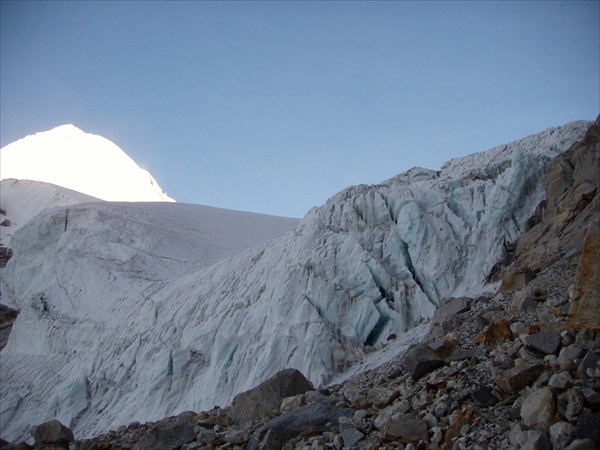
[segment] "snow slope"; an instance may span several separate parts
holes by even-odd
[[[190,261],[191,256],[202,251],[209,230],[190,234],[185,210],[178,219],[137,206],[91,204],[44,211],[15,234],[12,242],[15,255],[6,268],[3,291],[22,310],[5,349],[0,354],[1,433],[10,439],[26,437],[27,426],[55,417],[73,428],[77,436],[86,436],[135,420],[152,420],[186,410],[200,410],[228,403],[235,394],[255,385],[277,371],[289,367],[298,368],[319,386],[364,357],[364,346],[379,346],[390,333],[401,334],[427,320],[441,301],[448,296],[481,292],[492,268],[503,256],[505,245],[517,239],[545,197],[545,173],[551,159],[582,137],[589,123],[576,121],[485,152],[449,161],[439,172],[416,168],[377,185],[349,187],[310,212],[293,231],[236,252]],[[235,231],[223,231],[223,240],[236,239]]]
[[[57,206],[66,206],[84,202],[99,201],[94,197],[51,184],[27,180],[8,179],[0,181],[0,207],[7,212],[6,218],[13,224],[9,227],[0,227],[0,241],[3,246],[10,247],[10,241],[15,232],[23,226],[30,219],[46,208]]]
[[[50,130],[29,136],[7,145],[0,150],[0,180],[10,179],[26,179],[51,183],[104,200],[121,201],[173,201],[162,190],[151,174],[141,168],[124,152],[115,144],[103,137],[86,133],[72,125],[63,125]]]

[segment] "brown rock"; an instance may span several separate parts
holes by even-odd
[[[527,331],[528,334],[533,334],[537,333],[541,331],[540,326],[537,324],[532,324],[528,326]]]
[[[527,285],[536,276],[534,271],[527,267],[518,265],[514,265],[506,268],[502,277],[502,282],[498,292],[513,292]]]
[[[515,339],[514,337],[509,324],[506,318],[492,322],[490,325],[486,326],[480,336],[475,340],[475,344],[498,345],[506,341]]]
[[[462,412],[456,412],[451,415],[455,418],[454,424],[450,426],[445,434],[443,441],[443,449],[449,449],[453,448],[453,444],[452,439],[460,435],[460,430],[465,424],[469,424],[473,422],[475,415],[472,410],[467,409],[466,411]]]

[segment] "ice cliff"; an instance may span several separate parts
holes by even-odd
[[[235,394],[257,384],[282,368],[298,368],[316,385],[326,384],[334,375],[362,357],[365,346],[378,346],[392,333],[400,334],[429,318],[440,301],[449,296],[481,292],[495,266],[521,233],[531,226],[545,199],[545,175],[551,160],[584,135],[589,122],[574,122],[477,154],[449,161],[438,171],[416,168],[377,185],[351,187],[333,196],[323,206],[311,210],[299,224],[279,218],[213,210],[190,205],[93,203],[46,210],[31,220],[11,238],[14,255],[3,274],[3,301],[22,309],[6,347],[0,354],[1,429],[4,439],[26,438],[28,426],[55,417],[72,428],[77,436],[87,436],[135,420],[152,420],[186,410],[200,410],[228,403]]]

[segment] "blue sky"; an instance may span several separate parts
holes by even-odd
[[[143,2],[50,2],[0,2],[0,145],[67,122],[112,140],[155,176],[162,188],[178,201],[298,217],[348,185],[379,182],[416,165],[437,170],[445,160],[499,145],[549,127],[580,119],[594,120],[600,111],[600,14],[598,1],[466,2]]]

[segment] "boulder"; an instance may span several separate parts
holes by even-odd
[[[469,308],[469,299],[465,297],[461,297],[459,298],[450,298],[443,302],[436,310],[433,316],[432,321],[433,324],[440,324],[449,319],[453,318],[457,314],[467,311]]]
[[[364,389],[357,386],[348,385],[343,388],[343,392],[346,398],[349,402],[353,408],[360,409],[367,408],[368,404],[367,394]]]
[[[525,336],[524,340],[526,344],[536,350],[545,354],[555,354],[560,346],[562,338],[559,333],[552,331],[540,331],[540,332],[533,334]]]
[[[339,418],[339,427],[342,437],[345,448],[351,448],[364,438],[364,434],[354,427],[351,419],[344,416]]]
[[[427,345],[438,357],[447,361],[454,353],[457,350],[458,346],[456,342],[452,340],[447,338],[438,339],[428,343]]]
[[[551,450],[551,448],[546,435],[542,431],[538,430],[528,430],[523,432],[518,436],[517,441],[517,445],[520,450]]]
[[[535,272],[528,267],[517,265],[513,265],[504,270],[501,285],[498,292],[513,292],[527,285],[532,280],[536,277]]]
[[[415,380],[417,380],[426,374],[444,365],[444,360],[437,355],[434,350],[425,345],[417,345],[406,354],[405,361],[410,376]]]
[[[425,420],[402,414],[395,414],[382,424],[381,431],[382,439],[389,441],[394,440],[398,440],[404,443],[423,441],[428,441],[428,428]]]
[[[497,385],[504,391],[508,393],[516,393],[533,382],[544,371],[544,365],[541,363],[529,363],[531,364],[526,364],[512,368],[501,374],[496,379]]]
[[[565,446],[564,450],[598,450],[598,447],[596,447],[593,441],[589,439],[576,439],[570,444],[566,447]]]
[[[236,395],[230,405],[229,415],[235,423],[240,424],[250,422],[265,415],[268,415],[278,410],[284,398],[304,393],[313,389],[312,384],[306,379],[302,373],[295,369],[287,369],[277,373],[267,380],[254,388]]]
[[[576,373],[577,377],[584,379],[590,377],[589,371],[593,371],[600,367],[600,355],[599,355],[593,351],[588,351],[581,361],[577,368]]]
[[[482,407],[487,407],[495,405],[498,401],[498,399],[491,388],[487,386],[481,386],[471,393],[471,399],[478,405]]]
[[[527,313],[533,311],[538,307],[539,303],[545,300],[545,298],[539,289],[533,289],[528,287],[518,291],[514,294],[510,309],[513,315],[517,316],[523,313]]]
[[[498,345],[510,340],[514,339],[513,333],[507,320],[505,319],[501,319],[493,321],[493,322],[485,327],[483,331],[475,341],[476,344],[494,345]]]
[[[383,387],[375,387],[367,390],[367,400],[368,404],[377,408],[380,409],[388,405],[399,396],[399,392],[394,389],[387,388]]]
[[[35,441],[36,448],[38,446],[50,445],[54,444],[68,447],[69,443],[74,441],[74,435],[70,429],[57,420],[52,420],[36,426],[32,429],[31,433]]]
[[[567,406],[565,411],[565,415],[568,419],[572,419],[578,416],[584,408],[586,400],[584,395],[580,388],[575,387],[567,392]]]
[[[383,424],[390,420],[391,417],[396,414],[405,414],[409,409],[410,411],[411,405],[406,400],[402,400],[391,405],[387,407],[380,411],[376,418],[374,419],[373,424],[377,429],[382,430]]]
[[[175,416],[166,418],[159,421],[152,425],[148,433],[143,436],[133,447],[134,450],[172,450],[196,440],[195,425],[196,427],[195,414],[192,412],[185,412]]]
[[[284,443],[304,432],[321,433],[338,424],[339,418],[342,416],[351,417],[354,411],[348,408],[343,408],[333,405],[329,402],[315,402],[292,411],[283,414],[270,420],[260,427],[251,440],[248,447],[250,449],[255,448],[253,442],[260,442],[264,440],[264,436],[269,432],[273,433],[279,442]]]
[[[592,441],[597,448],[600,448],[600,413],[594,413],[596,414],[582,415],[577,418],[576,426],[574,436],[575,439],[581,439],[583,440],[588,439]]]
[[[556,403],[551,389],[546,387],[533,392],[524,400],[520,411],[520,415],[526,426],[532,427],[548,432],[550,426],[554,423],[556,414]]]
[[[554,424],[550,426],[549,430],[550,442],[553,449],[564,449],[571,441],[574,433],[575,427],[571,424],[567,422],[562,421]]]
[[[573,380],[569,372],[563,371],[562,372],[554,373],[548,382],[548,386],[562,390],[567,389],[573,385]]]
[[[561,368],[563,370],[569,370],[576,367],[575,360],[579,359],[583,353],[583,349],[576,345],[570,345],[561,349],[557,359],[557,363]]]

